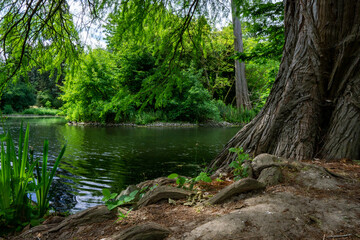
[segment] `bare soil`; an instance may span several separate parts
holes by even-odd
[[[66,233],[62,232],[54,232],[38,231],[33,233],[28,229],[25,235],[16,235],[10,236],[6,239],[76,239],[80,240],[105,239],[125,229],[138,224],[148,222],[154,222],[162,225],[172,230],[168,239],[303,239],[360,239],[360,165],[353,161],[345,159],[339,161],[329,162],[321,160],[306,162],[327,168],[336,175],[340,188],[317,190],[301,183],[297,178],[298,172],[292,168],[282,168],[283,180],[280,184],[267,187],[265,191],[252,192],[233,197],[223,204],[215,205],[208,205],[198,204],[193,206],[183,205],[190,200],[163,201],[130,212],[124,219],[116,217],[106,221],[69,228]],[[217,219],[221,222],[227,224],[227,216],[243,216],[243,228],[237,230],[231,235],[217,235],[208,230],[204,233],[202,227],[211,226],[211,222]],[[213,195],[226,186],[232,183],[231,176],[227,176],[220,181],[215,180],[211,183],[201,183],[196,186],[201,199],[206,199]],[[65,217],[57,216],[50,216],[44,224],[55,224],[62,221]],[[273,218],[266,219],[263,214],[274,212]]]

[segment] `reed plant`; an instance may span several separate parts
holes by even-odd
[[[34,160],[33,153],[29,148],[29,124],[26,128],[25,135],[23,135],[23,125],[22,123],[17,150],[10,132],[0,135],[1,148],[0,157],[1,161],[0,172],[0,230],[15,228],[23,226],[34,220],[41,218],[47,211],[49,207],[49,189],[58,166],[66,148],[66,144],[62,149],[51,171],[47,171],[48,163],[48,140],[44,144],[43,160],[41,168],[39,165],[39,160]],[[37,203],[32,202],[30,195],[32,192],[36,192],[37,199]],[[34,174],[36,168],[37,174]]]
[[[36,167],[37,179],[35,180],[36,186],[36,191],[37,203],[39,211],[40,216],[43,216],[45,214],[49,207],[49,200],[50,200],[48,196],[51,184],[53,180],[56,170],[65,151],[66,147],[66,145],[63,147],[58,157],[55,162],[51,171],[47,171],[48,159],[48,144],[49,146],[48,140],[45,140],[44,144],[43,157],[42,167],[40,168],[38,163],[37,162]]]
[[[24,138],[21,130],[19,141],[18,152],[16,153],[15,145],[9,132],[2,136],[1,147],[0,191],[0,216],[7,222],[20,221],[24,221],[28,220],[31,213],[30,208],[31,204],[27,195],[29,188],[30,182],[33,181],[33,171],[36,165],[36,161],[30,165],[28,160],[29,140],[29,127],[27,126]]]

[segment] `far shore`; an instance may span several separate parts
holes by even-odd
[[[105,127],[103,126],[110,127],[167,127],[174,128],[178,127],[182,128],[197,127],[239,127],[243,125],[243,124],[238,123],[220,122],[210,121],[202,123],[177,122],[155,122],[143,125],[134,123],[110,123],[88,122],[74,122],[70,121],[69,120],[68,125],[73,126],[84,126]]]
[[[68,121],[68,126],[81,126],[104,127],[171,127],[178,127],[182,128],[197,127],[240,127],[245,124],[239,123],[231,123],[224,121],[223,122],[209,121],[201,123],[177,122],[155,122],[142,125],[143,124],[138,124],[129,122],[121,123],[111,123],[89,122],[84,122]],[[51,115],[47,115],[25,114],[4,114],[1,118],[64,118],[65,120],[65,116]]]
[[[6,114],[2,115],[2,118],[65,118],[65,116],[51,115],[43,115],[27,114]]]

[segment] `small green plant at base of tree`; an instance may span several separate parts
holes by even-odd
[[[147,187],[139,190],[135,190],[133,191],[128,195],[123,195],[118,198],[119,194],[115,193],[111,193],[109,189],[103,189],[102,192],[104,197],[102,199],[105,203],[109,210],[111,210],[119,206],[131,204],[135,203],[137,201],[142,198],[147,190],[151,190],[155,188],[156,186],[155,184],[153,187],[149,188]]]
[[[223,182],[225,181],[220,178],[219,178],[214,179],[218,182]]]
[[[117,218],[116,222],[119,222],[126,219],[132,210],[132,208],[131,208],[125,213],[123,213],[123,212],[119,210],[118,213],[118,220]]]
[[[193,178],[190,178],[190,179],[179,175],[175,173],[170,174],[168,177],[170,179],[176,179],[176,183],[180,189],[181,188],[193,190],[194,184],[200,181],[207,182],[211,182],[212,180],[208,175],[206,172],[199,172],[201,173],[197,176]],[[185,184],[189,184],[189,187],[186,187]]]
[[[132,203],[139,191],[140,190],[136,190],[132,192],[128,195],[124,195],[122,196],[118,199],[116,199],[118,195],[117,193],[111,193],[109,189],[103,189],[102,192],[104,197],[103,197],[102,201],[104,201],[109,210],[111,210],[119,206]]]
[[[248,171],[247,173],[248,168],[245,166],[244,168],[243,164],[245,161],[246,160],[250,160],[249,155],[244,153],[243,148],[230,148],[229,151],[237,154],[237,159],[230,163],[228,167],[233,168],[233,173],[235,177],[234,180],[236,181],[242,178],[244,178],[248,176]]]
[[[196,177],[195,177],[194,181],[197,182],[202,181],[207,182],[211,182],[212,180],[208,175],[206,172],[200,172],[200,174]]]

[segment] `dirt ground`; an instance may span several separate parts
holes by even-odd
[[[282,182],[274,186],[268,186],[265,190],[248,193],[233,197],[223,204],[213,205],[206,205],[200,204],[189,206],[189,200],[180,200],[174,201],[166,200],[132,211],[124,218],[114,217],[106,221],[69,228],[66,233],[40,231],[32,233],[28,231],[26,235],[9,236],[8,239],[76,239],[80,240],[105,239],[127,228],[146,222],[155,222],[170,229],[171,233],[167,239],[279,239],[360,239],[360,163],[345,159],[340,161],[328,162],[320,160],[305,161],[326,168],[335,174],[338,188],[328,189],[317,189],[303,183],[297,178],[298,172],[291,168],[282,167],[283,178]],[[232,183],[231,176],[223,177],[221,182],[215,180],[211,183],[201,183],[196,186],[203,200],[213,195],[226,186]],[[231,229],[231,224],[237,219],[244,225],[241,229],[238,224],[230,234],[214,232],[216,227],[225,224],[225,228]],[[51,216],[46,220],[45,224],[60,222],[64,218],[60,216]]]

